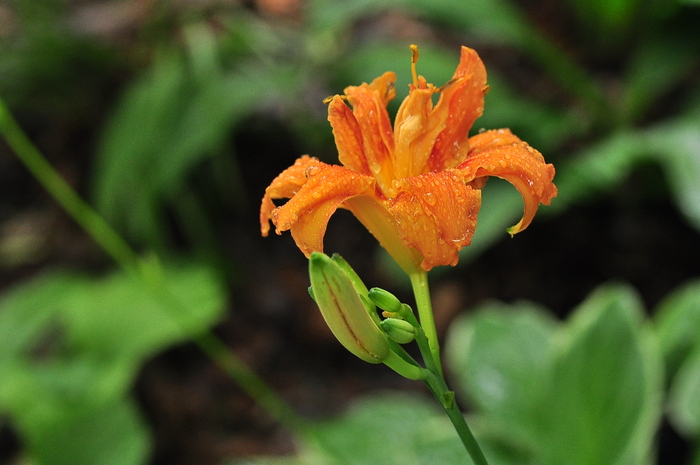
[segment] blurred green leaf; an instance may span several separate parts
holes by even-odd
[[[549,376],[552,360],[552,336],[558,324],[547,312],[537,306],[523,302],[511,306],[496,302],[488,302],[475,309],[471,318],[463,318],[454,323],[447,340],[446,353],[450,366],[457,368],[454,375],[459,384],[468,395],[471,404],[481,412],[500,417],[504,416],[511,420],[528,418],[541,403],[549,387]]]
[[[567,323],[552,331],[555,326],[540,310],[524,304],[505,310],[503,305],[489,304],[454,324],[448,336],[447,360],[465,394],[475,402],[479,416],[491,429],[488,441],[491,447],[498,447],[498,437],[510,448],[515,444],[532,454],[534,464],[644,464],[649,458],[661,411],[662,371],[658,349],[652,336],[643,325],[643,309],[636,294],[625,286],[605,286],[592,294],[573,314]]]
[[[282,95],[291,95],[290,86],[295,80],[294,74],[281,66],[271,69],[257,62],[237,62],[235,70],[225,71],[220,69],[211,36],[193,25],[186,31],[193,58],[185,60],[180,52],[169,50],[157,55],[150,70],[127,89],[103,135],[95,171],[93,191],[98,210],[113,224],[117,225],[133,239],[153,247],[162,248],[167,237],[163,227],[165,205],[187,189],[187,176],[205,160],[217,155],[228,140],[235,125],[245,117],[257,111],[268,102],[282,103]],[[233,171],[229,176],[231,185],[242,183]]]
[[[337,31],[342,31],[347,29],[358,19],[363,16],[372,14],[382,9],[399,4],[401,0],[310,0],[307,7],[309,24],[315,29],[323,29]]]
[[[7,413],[18,426],[31,452],[40,457],[54,457],[41,463],[140,463],[143,459],[147,441],[130,404],[124,399],[143,360],[168,346],[200,334],[220,318],[224,303],[224,290],[217,277],[205,268],[192,264],[185,267],[170,266],[162,269],[151,265],[148,283],[122,272],[98,280],[64,272],[55,272],[15,287],[0,302],[0,355],[0,412]],[[95,460],[84,460],[84,453],[95,454]],[[95,429],[95,434],[84,433]]]
[[[633,52],[625,80],[624,93],[620,109],[624,123],[630,123],[642,117],[651,105],[681,82],[697,64],[698,60],[697,52],[689,42],[664,38],[659,39],[643,44]]]
[[[609,116],[607,103],[600,89],[585,69],[580,66],[565,53],[552,41],[543,35],[539,29],[532,24],[514,2],[506,0],[473,0],[469,1],[453,0],[407,0],[405,4],[416,8],[417,12],[424,12],[441,22],[451,25],[462,33],[467,32],[475,35],[493,44],[505,44],[530,54],[565,88],[579,99],[583,105],[604,122]]]
[[[639,8],[640,0],[570,0],[574,6],[580,20],[585,24],[587,32],[596,36],[594,40],[601,40],[608,45],[614,39],[620,40],[629,32],[629,28],[637,15]]]
[[[459,0],[409,0],[404,3],[427,13],[439,20],[467,30],[471,33],[482,37],[494,43],[523,44],[526,36],[535,32],[515,3],[505,0],[474,0],[466,2]]]
[[[700,280],[694,280],[678,288],[661,302],[655,312],[656,326],[660,347],[665,358],[667,379],[671,380],[696,346],[700,348]]]
[[[657,160],[665,169],[668,181],[680,210],[694,227],[700,231],[700,112],[699,107],[674,121],[659,126],[648,132],[647,141],[649,147],[655,155]]]
[[[700,342],[681,366],[674,378],[669,392],[668,409],[668,413],[670,420],[679,431],[686,436],[696,438],[700,437]]]
[[[576,310],[566,326],[559,342],[560,354],[554,368],[552,396],[547,401],[549,412],[544,421],[551,447],[546,454],[548,463],[613,464],[634,464],[647,462],[653,449],[653,440],[661,413],[662,367],[658,348],[650,334],[642,325],[644,310],[637,294],[626,286],[605,286],[595,292]]]
[[[554,200],[550,208],[543,209],[543,213],[551,213],[563,210],[568,206],[598,193],[613,190],[642,161],[656,161],[664,170],[668,181],[680,210],[695,228],[700,229],[700,105],[695,104],[681,116],[674,119],[646,129],[621,132],[614,134],[589,148],[585,149],[570,162],[558,165],[555,181],[559,189],[559,195]]]
[[[443,464],[471,463],[463,446],[447,418],[438,407],[427,399],[395,392],[381,395],[376,395],[355,401],[341,419],[321,423],[316,428],[316,433],[325,451],[340,463],[364,465],[382,465]]]
[[[68,24],[67,3],[59,1],[46,0],[39,2],[15,1],[2,3],[3,12],[2,29],[0,33],[0,92],[11,107],[18,106],[52,118],[94,117],[95,103],[103,98],[103,81],[109,81],[114,74],[114,68],[119,64],[118,55],[106,41],[94,40],[79,34]]]
[[[558,188],[559,194],[552,202],[551,207],[542,210],[552,213],[562,211],[572,204],[585,200],[597,193],[611,191],[628,175],[636,164],[649,154],[643,135],[638,132],[624,132],[615,134],[592,146],[583,150],[580,154],[573,157],[571,162],[560,164],[557,168],[557,173],[554,181]]]
[[[146,463],[150,447],[148,433],[133,402],[120,400],[94,408],[78,409],[66,409],[50,421],[38,428],[31,425],[26,440],[34,458],[39,463],[46,465],[68,465],[83,464],[106,465],[134,465]]]

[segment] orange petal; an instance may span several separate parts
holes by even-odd
[[[404,242],[419,251],[423,258],[421,266],[426,271],[438,265],[455,265],[458,261],[458,253],[461,248],[470,244],[476,226],[477,216],[481,202],[481,192],[467,185],[461,172],[457,170],[446,170],[438,173],[431,173],[407,178],[401,181],[401,192],[393,199],[387,200],[388,211],[392,214]]]
[[[412,86],[408,96],[404,100],[399,109],[394,123],[395,133],[394,170],[396,178],[403,178],[423,173],[426,162],[431,153],[436,138],[444,126],[444,118],[435,117],[433,110],[432,97],[435,92],[435,88],[429,85],[423,88]]]
[[[457,167],[464,175],[467,182],[488,176],[496,176],[507,180],[517,188],[524,200],[524,215],[518,223],[509,229],[509,233],[514,234],[523,230],[531,223],[540,203],[548,205],[557,194],[557,188],[552,182],[555,172],[553,165],[546,164],[542,154],[514,135],[507,128],[483,132],[469,139],[469,143],[471,147],[467,160]]]
[[[269,222],[273,211],[277,208],[272,199],[290,198],[294,196],[308,180],[306,174],[308,167],[317,167],[324,164],[317,159],[305,155],[295,161],[295,164],[278,175],[266,189],[262,202],[260,212],[261,233],[265,238],[269,233],[270,227]]]
[[[340,96],[336,95],[331,99],[328,109],[328,120],[332,126],[340,162],[348,168],[359,173],[371,175],[364,153],[362,134],[359,124],[353,114],[352,110],[348,107]]]
[[[429,171],[438,171],[456,166],[465,159],[469,150],[468,134],[476,119],[483,113],[484,101],[484,96],[487,90],[486,81],[487,76],[485,67],[479,56],[473,49],[462,47],[460,61],[451,81],[442,89],[440,99],[434,111],[435,115],[444,121],[445,126],[436,139],[428,164]]]
[[[403,270],[410,275],[417,271],[423,259],[418,252],[403,241],[395,221],[388,211],[384,201],[375,196],[357,196],[347,200],[343,206],[352,212],[356,217],[370,232]]]
[[[395,96],[394,83],[396,75],[390,71],[377,78],[370,84],[363,84],[359,86],[352,86],[345,89],[346,96],[353,108],[353,113],[359,125],[363,143],[364,152],[368,166],[383,189],[389,188],[393,173],[391,158],[394,148],[394,138],[390,119],[386,109],[387,102]]]
[[[325,164],[309,157],[303,157],[292,167],[281,174],[268,189],[261,208],[261,222],[271,220],[275,226],[278,234],[289,229],[297,245],[307,257],[314,251],[323,251],[323,239],[330,217],[345,200],[354,196],[373,191],[374,181],[373,177],[356,173],[344,167]],[[270,198],[280,198],[279,193],[292,194],[291,198],[286,204],[269,211]],[[299,171],[303,171],[304,182],[299,188]]]

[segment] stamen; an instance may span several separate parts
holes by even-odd
[[[461,78],[452,78],[452,79],[439,88],[438,88],[436,92],[439,93],[443,92],[446,89],[460,79]]]
[[[412,63],[411,67],[413,82],[414,86],[419,87],[416,66],[419,56],[418,46],[414,44],[410,44],[410,48],[412,52],[412,60],[411,58]]]
[[[333,96],[329,96],[323,99],[322,103],[327,104],[328,104],[337,96],[335,95]],[[347,101],[347,96],[343,95],[340,95],[340,97],[343,101]]]

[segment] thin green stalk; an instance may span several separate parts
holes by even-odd
[[[437,376],[433,375],[428,377],[425,382],[448,416],[466,449],[472,459],[474,465],[489,465],[479,445],[467,424],[465,419],[454,398],[454,392],[448,389],[444,380],[441,376]]]
[[[211,359],[216,361],[220,368],[236,381],[239,386],[277,421],[288,429],[300,433],[308,437],[310,430],[306,421],[301,417],[266,383],[237,356],[224,345],[222,341],[211,333],[207,332],[195,338],[195,342]]]
[[[0,131],[10,147],[27,168],[38,181],[85,231],[124,269],[131,272],[136,270],[138,262],[138,257],[124,240],[110,227],[108,223],[91,208],[52,167],[21,129],[4,102],[0,97]]]
[[[181,304],[161,286],[149,279],[140,269],[141,260],[125,241],[88,203],[84,201],[56,171],[27,137],[10,113],[2,98],[0,98],[0,132],[21,161],[42,185],[80,226],[127,272],[136,273],[152,290],[158,296],[168,302],[168,307],[174,310]],[[267,410],[269,414],[290,431],[304,434],[307,440],[310,439],[310,431],[305,420],[296,414],[293,410],[276,392],[251,370],[246,365],[237,355],[230,350],[213,333],[209,332],[194,339],[199,347],[252,398]]]
[[[416,302],[420,323],[426,335],[435,366],[437,367],[438,374],[442,376],[442,369],[439,343],[433,313],[429,288],[427,272],[421,270],[409,275]]]
[[[455,400],[454,392],[449,390],[442,374],[438,372],[438,367],[435,365],[429,345],[429,341],[421,327],[416,327],[416,341],[424,360],[426,367],[422,372],[422,379],[447,414],[467,451],[475,465],[489,465],[480,447],[467,424]]]

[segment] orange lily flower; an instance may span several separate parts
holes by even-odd
[[[469,138],[468,133],[474,122],[483,112],[484,95],[487,91],[485,66],[474,50],[462,46],[459,64],[451,80],[439,89],[416,74],[417,47],[411,45],[413,82],[409,94],[400,106],[392,129],[386,106],[395,96],[395,73],[387,72],[368,84],[346,87],[344,96],[337,95],[328,99],[330,120],[342,166],[328,164],[304,155],[276,178],[266,190],[260,210],[261,231],[264,237],[269,233],[271,220],[278,234],[289,229],[297,245],[307,257],[314,251],[322,251],[327,222],[338,207],[350,210],[378,240],[403,269],[410,274],[420,269],[427,270],[439,265],[456,265],[460,248],[470,244],[476,226],[481,200],[481,189],[490,175],[508,180],[518,189],[524,199],[524,216],[507,232],[514,234],[527,228],[541,203],[547,205],[558,192],[552,181],[555,171],[551,164],[546,164],[542,155],[506,129],[486,131]],[[272,199],[290,198],[288,202],[278,208]],[[432,96],[440,93],[438,102],[433,106]]]

